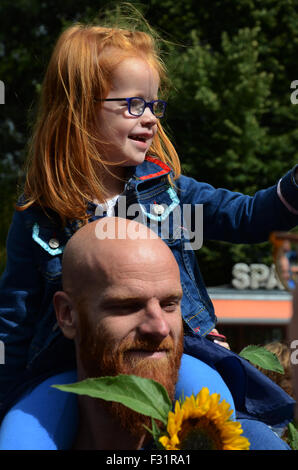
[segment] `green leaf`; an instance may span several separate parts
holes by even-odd
[[[264,369],[269,370],[283,374],[284,370],[277,357],[275,354],[267,350],[266,348],[254,345],[249,345],[242,350],[239,354],[242,357],[246,359],[252,363]]]
[[[294,450],[298,450],[298,431],[296,427],[293,423],[289,423],[288,426],[288,435],[289,443],[290,447]]]
[[[160,442],[159,443],[159,439],[163,434],[159,428],[156,424],[154,420],[152,418],[152,429],[150,429],[145,425],[143,425],[146,430],[152,435],[155,442],[156,447],[160,450],[164,450],[164,448]]]
[[[139,377],[134,375],[122,375],[124,374],[113,377],[108,377],[92,378],[71,384],[63,385],[54,385],[52,386],[63,391],[74,393],[81,395],[87,395],[94,398],[99,398],[108,401],[114,401],[120,403],[133,410],[144,415],[149,416],[160,421],[166,426],[168,414],[172,407],[171,401],[165,388],[159,383],[153,380]]]

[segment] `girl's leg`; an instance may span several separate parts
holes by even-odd
[[[238,421],[240,422],[243,430],[243,436],[247,437],[250,442],[250,450],[291,450],[288,444],[275,434],[269,426],[262,422],[254,420],[248,419],[239,419]]]
[[[59,450],[70,449],[75,437],[77,426],[78,417],[76,395],[63,392],[50,386],[54,385],[70,383],[77,381],[76,371],[69,371],[54,376],[47,379],[25,395],[10,410],[3,419],[0,429],[0,450]]]

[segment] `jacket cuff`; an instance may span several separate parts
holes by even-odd
[[[290,212],[298,216],[298,185],[295,180],[295,171],[298,170],[298,165],[297,165],[291,170],[279,181],[277,189],[277,193],[281,201]]]

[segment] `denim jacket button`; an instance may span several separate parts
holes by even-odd
[[[59,245],[60,245],[58,240],[54,238],[53,238],[49,240],[49,245],[51,249],[55,249],[59,247]]]
[[[156,215],[161,215],[163,214],[165,209],[162,205],[156,204],[153,206],[153,210]]]

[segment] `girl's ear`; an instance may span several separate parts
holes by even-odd
[[[68,294],[63,291],[58,291],[54,294],[53,301],[55,310],[58,324],[62,331],[65,337],[69,339],[74,339],[77,333],[76,328],[76,313],[71,300]]]

